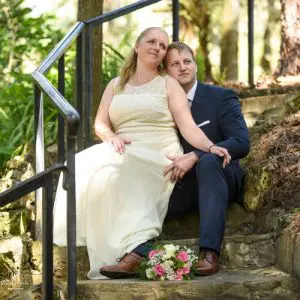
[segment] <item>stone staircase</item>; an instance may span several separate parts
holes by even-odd
[[[89,268],[86,247],[77,247],[77,299],[120,299],[124,300],[139,299],[223,299],[273,299],[300,300],[300,277],[287,268],[285,273],[276,266],[279,260],[283,266],[282,259],[287,256],[285,251],[282,256],[276,252],[282,252],[282,242],[276,231],[269,232],[266,228],[261,228],[262,221],[257,219],[254,214],[248,213],[236,203],[232,203],[229,208],[226,230],[221,257],[221,271],[214,275],[205,277],[196,277],[192,280],[183,282],[167,281],[144,281],[137,279],[115,280],[87,280],[86,275]],[[12,268],[16,275],[10,277],[9,281],[3,281],[0,291],[0,299],[24,299],[35,299],[40,292],[41,274],[41,246],[40,242],[33,241],[25,234],[21,236],[8,235],[0,240],[0,261],[3,256],[10,257],[12,262],[19,265]],[[196,214],[191,214],[179,220],[167,221],[163,229],[162,239],[157,241],[161,243],[171,243],[184,245],[197,250],[198,240],[198,223]],[[66,249],[54,247],[55,281],[57,299],[65,299],[66,283]]]
[[[276,242],[278,238],[276,232],[260,233],[255,229],[259,228],[254,214],[248,213],[236,203],[232,203],[229,207],[226,234],[223,244],[221,258],[221,271],[215,275],[204,277],[196,277],[192,280],[183,282],[175,282],[142,281],[138,279],[90,281],[85,278],[88,268],[88,259],[86,249],[82,247],[78,249],[78,260],[77,264],[78,272],[77,299],[122,299],[126,300],[137,299],[218,299],[274,299],[300,300],[300,280],[278,269],[276,265]],[[197,251],[198,240],[197,238],[198,218],[197,214],[191,214],[179,220],[167,221],[164,226],[162,238],[158,243],[172,243],[180,245],[185,245]],[[57,261],[56,275],[63,279],[65,272],[65,259]],[[61,259],[66,249],[59,249]],[[62,291],[67,288],[63,284]],[[173,238],[170,240],[164,240],[169,237]]]
[[[143,281],[138,279],[90,281],[85,278],[89,268],[86,247],[78,247],[77,252],[77,299],[131,300],[136,299],[202,299],[209,300],[220,299],[224,300],[245,299],[253,299],[258,300],[273,299],[300,300],[300,223],[295,227],[293,223],[293,213],[288,214],[280,208],[273,209],[263,215],[248,212],[236,203],[231,203],[228,212],[225,235],[220,260],[222,269],[217,274],[205,277],[197,277],[193,280],[181,282],[173,281]],[[25,206],[29,199],[24,199],[0,212],[0,299],[39,299],[41,291],[41,243],[31,239],[28,233],[30,211]],[[167,221],[164,225],[162,234],[158,242],[180,244],[197,250],[198,240],[198,217],[196,213],[187,215],[181,219]],[[56,299],[65,299],[66,283],[66,249],[54,247],[54,270]],[[32,172],[31,168],[22,161],[14,160],[7,177],[0,180],[0,185],[10,186],[16,181],[24,180],[24,176]],[[244,113],[254,117],[258,115],[253,112],[258,103],[265,103],[260,99],[248,99],[244,104]],[[279,102],[283,100],[278,96]],[[298,221],[300,216],[298,212]]]

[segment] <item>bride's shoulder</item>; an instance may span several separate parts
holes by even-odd
[[[170,75],[166,74],[165,77],[166,86],[167,90],[175,88],[176,90],[179,86],[180,88],[180,86],[177,80]]]
[[[110,82],[115,88],[117,85],[120,81],[120,76],[114,78],[112,78]]]
[[[111,80],[108,85],[110,85],[112,89],[113,93],[113,94],[117,94],[116,93],[118,90],[118,85],[120,82],[120,76],[119,76],[117,77],[116,77],[112,79]]]

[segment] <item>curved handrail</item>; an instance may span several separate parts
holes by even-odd
[[[42,62],[39,66],[35,71],[45,74],[43,73],[47,72],[60,57],[70,45],[73,41],[73,40],[77,38],[82,31],[85,26],[85,22],[77,22],[69,31],[63,38],[48,55]]]
[[[66,120],[69,125],[69,134],[72,136],[76,134],[78,123],[79,125],[80,118],[79,114],[75,109],[50,82],[44,75],[37,71],[34,71],[31,75],[44,93],[48,95],[50,97],[61,113]]]

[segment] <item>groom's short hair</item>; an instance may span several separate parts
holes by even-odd
[[[169,44],[168,47],[167,51],[169,51],[175,49],[180,53],[183,51],[187,51],[191,54],[193,61],[195,61],[195,57],[192,49],[186,44],[182,42],[177,41]],[[166,54],[164,61],[164,66],[167,66],[167,58],[166,60],[167,55]]]

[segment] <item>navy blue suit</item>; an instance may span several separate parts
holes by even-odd
[[[200,217],[200,248],[205,248],[212,249],[219,253],[221,248],[225,227],[225,222],[228,204],[230,200],[242,201],[243,189],[244,170],[241,168],[238,160],[246,156],[250,149],[250,145],[247,127],[241,111],[239,101],[236,94],[232,90],[204,84],[198,82],[197,87],[191,108],[192,115],[197,125],[207,121],[208,124],[202,126],[201,128],[212,142],[227,149],[232,157],[231,163],[223,169],[222,164],[222,159],[216,155],[204,152],[194,148],[189,144],[180,136],[182,145],[185,153],[195,151],[199,157],[197,164],[185,175],[183,179],[176,183],[170,200],[168,213],[167,217],[176,217],[186,212],[199,209]]]

